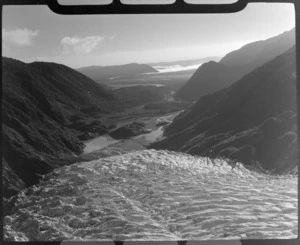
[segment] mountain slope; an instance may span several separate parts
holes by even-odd
[[[132,77],[136,75],[144,73],[157,72],[157,70],[156,70],[150,66],[145,64],[141,64],[131,63],[131,64],[112,66],[94,66],[79,68],[78,71],[96,81],[100,81],[105,80],[116,77],[120,77],[127,78]]]
[[[39,174],[43,174],[60,165],[73,161],[75,154],[80,153],[84,145],[74,136],[74,132],[68,127],[75,119],[96,116],[105,113],[110,109],[109,104],[114,98],[114,96],[90,79],[66,66],[52,63],[36,62],[28,64],[8,58],[2,58],[2,87],[3,91],[2,98],[2,111],[3,165],[5,168],[4,185],[4,195],[9,195],[14,193],[14,189],[19,189],[21,183],[28,185],[35,183],[39,179]],[[14,180],[13,176],[17,176],[19,178]]]
[[[246,164],[251,164],[258,161],[263,168],[277,172],[294,171],[297,165],[296,103],[295,48],[292,49],[246,75],[230,87],[209,95],[202,97],[191,109],[180,116],[166,129],[165,134],[169,137],[153,146],[159,148],[184,151],[193,154],[230,157]]]
[[[268,39],[248,44],[239,49],[228,54],[218,62],[209,62],[202,65],[198,69],[186,84],[177,92],[176,97],[183,100],[193,101],[197,100],[202,96],[216,91],[231,85],[243,76],[261,65],[286,51],[295,44],[295,28],[289,31]]]
[[[283,53],[295,43],[295,27],[289,31],[287,31],[277,36],[268,39],[255,42],[248,44],[244,46],[238,50],[231,52],[223,57],[219,62],[223,64],[229,66],[241,66],[257,62],[261,63],[261,64],[276,57],[279,54]]]

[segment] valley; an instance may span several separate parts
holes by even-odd
[[[111,137],[109,134],[100,136],[90,140],[85,141],[85,149],[84,147],[83,152],[79,157],[79,161],[88,161],[97,159],[100,157],[104,157],[121,154],[134,151],[146,149],[152,143],[158,140],[163,138],[164,128],[168,126],[178,114],[179,114],[183,111],[178,111],[159,116],[154,114],[140,114],[128,115],[127,113],[125,117],[120,115],[114,117],[114,119],[118,118],[118,122],[117,127],[121,127],[129,124],[135,122],[142,123],[143,127],[146,131],[139,134],[135,136],[117,140]]]
[[[226,54],[223,58],[209,57],[201,59],[145,64],[134,63],[109,66],[87,66],[76,70],[62,64],[47,62],[26,63],[12,58],[2,58],[3,79],[2,120],[3,147],[2,164],[3,175],[4,241],[106,241],[219,240],[262,239],[294,239],[298,237],[298,145],[297,116],[295,28],[272,38],[247,44],[239,49]]]

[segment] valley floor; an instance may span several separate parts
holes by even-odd
[[[104,158],[92,161],[78,163],[58,169],[48,176],[39,184],[18,195],[16,199],[16,206],[12,215],[4,218],[4,236],[6,240],[60,240],[64,239],[79,240],[151,240],[230,239],[271,238],[275,239],[286,238],[290,239],[298,237],[298,209],[297,176],[269,176],[247,170],[239,163],[235,166],[231,166],[224,161],[191,156],[186,154],[165,151],[143,150]]]
[[[163,133],[165,126],[171,123],[175,117],[183,111],[178,111],[165,114],[153,113],[155,114],[149,114],[139,111],[139,113],[133,113],[129,109],[123,114],[113,115],[109,120],[113,119],[118,121],[118,127],[124,126],[124,125],[132,123],[136,121],[141,122],[145,125],[143,128],[149,130],[149,133],[143,134],[133,137],[126,139],[116,140],[108,135],[103,135],[90,140],[85,141],[85,147],[82,155],[79,156],[78,161],[88,161],[93,160],[104,157],[123,154],[129,152],[140,150],[144,150],[149,144],[163,138]],[[156,126],[160,123],[164,123],[164,126]]]

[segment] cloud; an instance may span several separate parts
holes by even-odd
[[[110,40],[114,40],[116,37],[116,35],[112,35],[114,36],[110,36],[109,39]]]
[[[66,54],[74,53],[77,54],[87,54],[91,52],[100,42],[104,40],[104,38],[100,36],[90,36],[82,38],[76,36],[74,37],[66,37],[62,38],[61,43],[61,44],[63,47],[63,52]]]
[[[33,38],[37,36],[38,35],[38,31],[36,29],[35,31],[25,28],[26,29],[21,29],[9,30],[3,29],[2,32],[3,42],[5,43],[14,45],[18,47],[22,47],[31,46],[33,43]]]

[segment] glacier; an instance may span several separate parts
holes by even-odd
[[[298,238],[298,199],[297,176],[289,175],[270,175],[249,170],[240,163],[231,164],[223,159],[213,159],[176,152],[160,150],[142,150],[75,164],[56,169],[50,174],[44,176],[40,183],[25,190],[14,197],[15,204],[11,215],[4,216],[4,241],[42,241],[65,240],[203,240],[244,239],[287,239]]]

